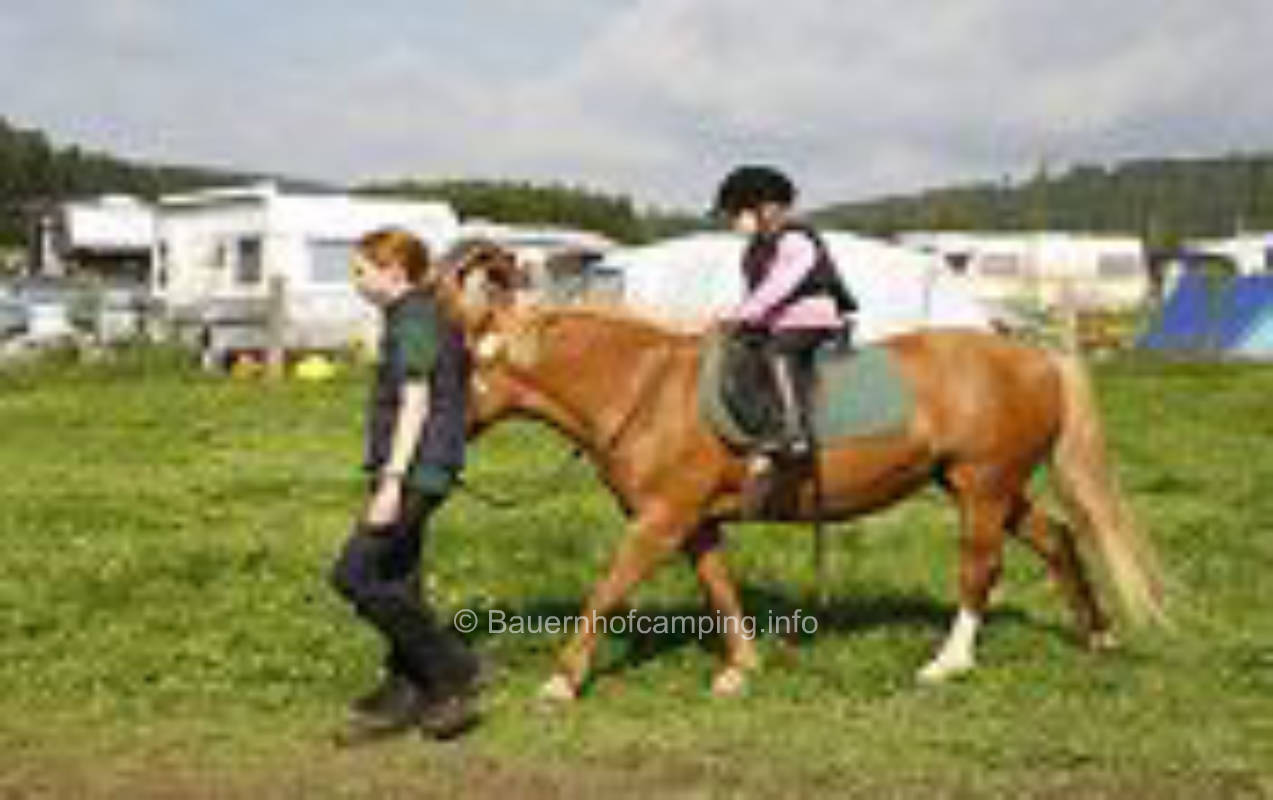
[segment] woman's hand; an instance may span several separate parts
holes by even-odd
[[[374,529],[379,529],[389,525],[398,519],[401,505],[402,483],[401,476],[393,476],[387,475],[380,478],[377,489],[368,505],[365,520],[368,526]]]

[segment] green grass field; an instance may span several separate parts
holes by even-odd
[[[0,797],[532,796],[1253,797],[1273,794],[1273,418],[1273,368],[1117,363],[1100,367],[1098,381],[1120,477],[1170,570],[1174,631],[1122,631],[1123,649],[1095,656],[1076,646],[1063,604],[1028,551],[1014,545],[979,651],[981,668],[966,680],[935,688],[916,686],[912,676],[942,638],[954,604],[955,515],[938,493],[925,494],[885,514],[835,529],[832,601],[820,609],[808,601],[811,576],[807,529],[741,525],[731,531],[730,556],[752,614],[816,613],[816,636],[761,638],[764,665],[744,698],[718,701],[707,692],[717,644],[684,636],[612,636],[601,648],[598,676],[575,707],[545,714],[533,699],[562,638],[550,635],[475,635],[472,640],[497,664],[497,679],[485,696],[486,723],[459,743],[436,744],[413,737],[345,752],[328,743],[347,700],[372,678],[380,646],[328,589],[325,573],[355,511],[362,389],[356,376],[324,385],[236,383],[140,362],[113,368],[27,368],[0,380]],[[492,433],[473,451],[469,479],[492,491],[538,498],[515,511],[497,511],[459,494],[435,521],[433,593],[445,608],[498,608],[522,614],[572,613],[618,537],[620,516],[585,464],[576,465],[547,492],[539,483],[568,452],[561,442],[537,427],[514,423]],[[633,597],[644,615],[697,613],[701,605],[689,569],[674,562]]]

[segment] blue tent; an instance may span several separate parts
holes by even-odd
[[[1232,353],[1238,357],[1267,360],[1273,360],[1273,306],[1265,308],[1232,349]]]
[[[1199,270],[1187,270],[1182,276],[1161,310],[1155,324],[1137,342],[1137,347],[1158,350],[1193,350],[1206,349],[1213,302],[1206,275]]]
[[[1256,328],[1273,322],[1265,322],[1273,313],[1273,274],[1248,275],[1225,281],[1209,278],[1200,270],[1187,270],[1164,305],[1154,325],[1137,342],[1138,347],[1155,350],[1186,352],[1219,356],[1237,355]]]
[[[1226,351],[1238,346],[1246,337],[1248,330],[1252,328],[1268,308],[1273,307],[1273,274],[1256,274],[1239,277],[1232,282],[1220,300],[1216,322],[1216,344],[1219,349]]]

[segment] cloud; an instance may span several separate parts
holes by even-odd
[[[337,179],[413,175],[554,178],[632,193],[642,200],[699,208],[721,172],[736,161],[762,159],[787,165],[800,179],[810,203],[827,202],[963,179],[1028,173],[1044,158],[1052,165],[1142,155],[1203,153],[1266,147],[1273,138],[1273,110],[1262,85],[1271,66],[1262,33],[1273,27],[1273,7],[1259,0],[1232,0],[1221,9],[1189,0],[1048,1],[808,0],[491,0],[428,10],[409,0],[380,0],[375,13],[352,13],[345,4],[326,1],[274,3],[243,16],[249,0],[228,0],[215,6],[147,0],[52,0],[0,21],[0,97],[19,120],[94,144],[184,161],[209,161]]]

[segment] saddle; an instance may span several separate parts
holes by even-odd
[[[914,411],[914,396],[887,348],[869,345],[849,350],[832,340],[817,350],[808,401],[811,431],[820,447],[839,439],[885,435],[903,429]],[[715,332],[706,337],[701,347],[698,392],[700,417],[728,444],[738,449],[750,449],[782,426],[781,407],[761,343],[754,338]]]

